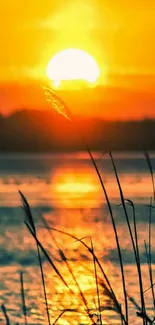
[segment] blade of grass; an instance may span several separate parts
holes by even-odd
[[[145,294],[148,290],[152,289],[150,290],[152,290],[152,295],[153,299],[154,311],[155,309],[155,298],[154,291],[153,286],[154,288],[155,283],[153,283],[153,279],[152,266],[152,207],[153,209],[155,208],[152,204],[152,199],[151,197],[150,204],[151,205],[148,205],[150,209],[149,216],[149,247],[148,252],[149,258],[148,256],[149,262],[149,268],[150,280],[151,284],[149,288],[144,291]]]
[[[47,223],[43,216],[41,218],[43,223],[45,227],[49,232],[51,237],[55,244],[58,250],[60,257],[65,263],[75,283],[77,287],[80,294],[80,296],[83,302],[86,309],[87,314],[89,317],[92,323],[94,324],[93,320],[89,311],[88,304],[86,299],[80,287],[80,286],[75,277],[71,267],[63,251],[58,244],[55,238],[52,233],[51,233]]]
[[[62,316],[64,313],[69,312],[77,312],[77,310],[67,309],[65,309],[65,311],[64,309],[56,319],[52,325],[55,325]]]
[[[136,218],[135,206],[134,204],[131,200],[127,199],[124,200],[127,201],[128,204],[132,207],[133,213],[133,221],[134,227],[135,239],[135,243],[137,255],[137,265],[138,263],[137,267],[139,268],[139,272],[141,273],[140,256],[139,250],[138,237],[137,227]],[[132,299],[134,300],[135,299],[128,296],[131,302],[133,302]],[[144,292],[143,290],[143,294],[144,296]]]
[[[116,302],[111,292],[104,281],[103,280],[102,278],[98,277],[98,281],[100,285],[104,290],[103,294],[108,298],[110,298],[110,301],[114,302],[113,303],[113,307],[112,307],[115,312],[120,315],[121,321],[122,322],[124,323],[124,316],[122,312],[122,309],[121,304],[119,304],[117,300]],[[103,308],[105,308],[104,306]],[[101,309],[102,311],[102,308]]]
[[[135,247],[137,258],[138,263],[140,263],[139,247],[138,240],[138,235],[137,228],[136,217],[135,206],[133,202],[131,201],[133,200],[125,199],[124,200],[125,202],[126,200],[128,204],[132,207],[133,215],[134,232],[135,240]]]
[[[152,235],[152,209],[150,209],[155,207],[153,206],[152,205],[152,197],[151,199],[150,205],[149,222],[149,249],[148,253],[149,257],[149,270],[150,282],[151,286],[146,290],[143,292],[146,293],[150,288],[152,291],[152,296],[154,308],[155,308],[155,302],[154,285],[153,281],[152,264],[152,245],[151,241]],[[149,154],[147,150],[145,150],[144,154],[147,162],[151,178],[152,184],[153,195],[154,201],[154,206],[155,204],[155,184],[154,179],[153,168],[151,162],[151,160]]]
[[[45,249],[44,248],[36,236],[33,232],[31,228],[27,222],[25,220],[25,224],[33,237],[37,243],[43,253],[47,260],[54,270],[61,280],[64,285],[69,289],[71,290],[68,285],[66,281],[64,279],[55,265]]]
[[[7,311],[6,308],[4,304],[2,304],[1,307],[1,309],[5,318],[6,324],[7,325],[11,325],[8,314],[7,315]]]
[[[103,293],[105,298],[106,297],[109,298],[111,303],[113,303],[113,308],[111,305],[112,310],[113,310],[119,314],[121,319],[121,323],[124,324],[124,316],[122,312],[122,309],[121,304],[118,303],[118,301],[116,301],[113,295],[113,294],[107,284],[103,279],[104,278],[100,278],[102,277],[98,275],[98,285],[99,285],[104,289]],[[101,311],[106,310],[104,309],[108,306],[104,307],[106,306],[102,307],[101,306]],[[83,238],[89,238],[90,240],[90,237],[88,236]],[[97,307],[95,303],[96,309],[97,311]],[[92,273],[93,275],[93,272]]]
[[[59,233],[66,235],[72,238],[77,241],[78,241],[87,248],[89,252],[93,255],[93,251],[91,249],[83,240],[76,237],[76,236],[65,231],[59,230],[53,227],[49,227],[48,229],[52,230]],[[113,293],[114,295],[114,292],[106,275],[100,263],[95,254],[94,253],[94,257],[101,270],[103,275],[104,275],[104,279],[105,278],[108,285],[111,289],[111,290]]]
[[[145,150],[144,154],[147,162],[151,177],[152,183],[153,193],[154,201],[154,205],[155,203],[155,186],[154,179],[153,170],[150,157],[148,152],[149,151]]]
[[[98,308],[99,316],[100,324],[102,324],[102,318],[101,311],[100,296],[99,289],[98,280],[97,269],[96,265],[96,261],[94,257],[95,253],[94,255],[94,248],[92,239],[90,238],[92,253],[93,251],[93,257],[94,271],[95,275],[96,287],[96,291],[98,302]]]
[[[56,319],[53,324],[54,325],[55,325],[65,312],[65,311],[66,310],[62,311],[58,317]]]
[[[127,199],[124,201],[128,201],[126,202],[132,207],[133,213],[134,230],[135,236],[135,242],[137,254],[137,257],[139,265],[140,265],[140,257],[139,250],[138,237],[137,226],[136,219],[135,206],[133,202],[131,200]],[[141,312],[141,309],[137,303],[135,302],[134,298],[128,295],[129,300],[130,300],[135,307]],[[144,292],[143,293],[144,295]]]
[[[137,253],[135,244],[129,219],[128,214],[126,207],[124,196],[119,178],[114,160],[111,152],[109,152],[109,153],[114,171],[115,175],[119,190],[121,201],[126,219],[127,224],[131,240],[135,257],[135,259],[137,267],[138,276],[139,280],[140,292],[141,303],[142,309],[142,314],[146,314],[145,303],[143,290],[143,286],[141,270],[140,261],[137,257]],[[143,319],[145,325],[145,318],[144,320]]]
[[[123,290],[124,296],[125,306],[126,320],[126,324],[128,324],[128,303],[127,299],[126,286],[124,270],[123,262],[122,258],[121,249],[119,241],[119,239],[115,222],[112,209],[108,195],[104,184],[100,173],[94,158],[89,148],[86,145],[87,150],[97,174],[98,177],[102,188],[105,196],[111,219],[116,241],[118,253],[120,265],[122,281]]]
[[[117,304],[118,311],[120,308],[120,304],[119,304],[113,289],[108,278],[105,273],[103,268],[95,254],[89,246],[82,240],[76,237],[76,236],[65,231],[59,230],[53,227],[49,227],[49,229],[50,229],[57,232],[68,236],[74,239],[75,240],[80,242],[89,252],[89,253],[93,255],[95,260],[99,267],[107,284],[109,289],[111,293],[111,296],[114,301],[115,304]],[[125,317],[122,313],[121,316],[122,317],[125,324],[127,324],[126,321]]]
[[[152,320],[148,317],[146,313],[139,312],[135,313],[138,315],[136,316],[140,318],[144,320],[142,321],[146,323],[144,324],[153,324],[154,323],[154,319]]]
[[[27,201],[27,200],[21,191],[19,191],[19,193],[21,197],[23,205],[23,208],[28,221],[27,224],[28,224],[32,231],[35,235],[36,237],[36,230],[33,217],[31,211],[30,207]],[[42,283],[44,295],[45,302],[46,308],[47,317],[48,321],[48,324],[51,325],[49,310],[48,305],[46,290],[45,279],[43,269],[41,257],[39,249],[38,243],[36,242],[37,251],[39,264],[40,268]]]
[[[22,306],[22,310],[24,317],[25,321],[25,325],[26,325],[28,324],[27,319],[27,314],[26,303],[25,299],[24,284],[23,273],[21,270],[20,275],[21,292]]]
[[[35,225],[34,222],[31,210],[27,200],[23,193],[19,190],[19,193],[22,201],[23,207],[24,213],[25,211],[26,217],[28,222],[32,228],[32,230],[36,233]]]
[[[141,312],[141,308],[140,307],[133,297],[132,297],[128,295],[128,297],[130,301],[139,312]]]
[[[149,260],[149,269],[150,283],[152,292],[152,296],[154,309],[155,311],[155,297],[153,285],[153,280],[152,263],[152,199],[151,197],[150,203],[149,220],[149,246],[148,250]]]
[[[145,240],[144,243],[144,244],[146,255],[148,267],[149,276],[151,287],[150,285],[152,292],[153,307],[155,305],[154,296],[153,283],[152,279],[152,275],[150,265],[150,261],[148,248]]]

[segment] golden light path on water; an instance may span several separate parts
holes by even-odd
[[[77,241],[65,235],[45,229],[41,220],[41,215],[43,215],[49,226],[66,231],[80,238],[84,238],[85,243],[90,244],[90,237],[92,238],[96,254],[101,262],[119,301],[123,304],[122,288],[115,239],[103,193],[97,179],[96,174],[88,159],[83,156],[69,159],[64,157],[59,158],[45,157],[26,160],[19,158],[20,172],[16,166],[17,162],[8,158],[1,160],[0,184],[1,220],[0,243],[1,247],[0,264],[1,279],[0,292],[0,303],[5,303],[12,322],[21,322],[21,302],[19,278],[19,270],[24,270],[24,282],[29,324],[47,324],[46,314],[39,268],[36,264],[37,259],[36,246],[33,239],[26,229],[23,222],[24,216],[20,208],[20,202],[18,194],[19,187],[26,196],[31,206],[35,217],[38,237],[49,253],[73,293],[65,286],[46,260],[42,257],[44,268],[50,313],[52,323],[64,309],[66,311],[59,320],[58,324],[91,324],[86,312],[85,307],[76,284],[64,261],[61,260],[59,252],[51,234],[53,235],[57,243],[64,253],[75,277],[79,284],[86,299],[91,313],[97,314],[98,302],[97,298],[93,259],[90,253]],[[137,274],[130,241],[122,209],[117,206],[120,202],[118,189],[109,161],[98,161],[102,174],[113,208],[124,259],[125,271],[127,278],[127,290],[132,297],[140,304]],[[152,193],[152,188],[149,175],[144,168],[138,172],[134,162],[129,162],[134,166],[131,170],[124,170],[120,175],[121,182],[125,197],[135,198],[135,203],[138,207],[137,212],[140,250],[142,259],[145,259],[144,246],[144,239],[147,239],[147,228],[146,223],[148,210],[146,204]],[[112,310],[114,306],[105,288],[105,283],[98,267],[97,269],[100,285],[99,285],[103,324],[120,324],[120,317]],[[136,309],[130,304],[131,323],[138,324],[142,323],[136,316]],[[149,287],[147,264],[143,263],[142,267],[144,279],[144,288]],[[146,295],[150,315],[151,313],[152,302],[149,291]],[[9,161],[10,173],[6,168]],[[151,231],[155,231],[154,223]],[[152,244],[154,249],[154,239]]]

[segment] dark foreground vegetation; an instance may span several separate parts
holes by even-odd
[[[65,151],[83,150],[84,146],[74,125],[67,119],[53,110],[46,111],[24,110],[20,110],[7,117],[0,115],[0,152],[42,152]],[[133,150],[131,151],[148,149],[149,150],[155,150],[155,120],[147,119],[136,121],[108,121],[97,119],[79,118],[78,121],[89,147],[93,150]]]
[[[110,157],[120,195],[120,202],[124,212],[124,216],[127,226],[133,250],[138,277],[137,290],[139,293],[139,302],[135,301],[134,297],[129,295],[127,291],[127,278],[128,274],[125,273],[121,246],[116,222],[111,203],[103,181],[91,151],[88,149],[88,153],[96,171],[101,186],[106,199],[109,214],[114,231],[120,267],[120,273],[122,282],[123,296],[123,304],[120,303],[116,294],[104,269],[104,264],[103,266],[95,253],[92,240],[90,237],[90,245],[86,244],[84,238],[80,239],[73,235],[55,228],[49,227],[45,219],[41,217],[43,227],[51,233],[51,240],[57,247],[61,262],[65,264],[77,288],[81,302],[84,308],[85,313],[88,318],[88,323],[94,325],[99,325],[104,324],[104,310],[110,310],[117,314],[120,318],[120,324],[130,325],[129,303],[135,307],[135,322],[137,325],[137,318],[139,318],[139,324],[147,325],[148,324],[155,324],[155,297],[152,264],[152,240],[153,236],[152,231],[152,212],[155,207],[155,194],[154,177],[150,158],[148,152],[144,152],[148,166],[148,167],[152,181],[152,197],[150,201],[148,222],[148,237],[144,243],[146,254],[146,262],[148,265],[148,276],[150,284],[149,288],[144,288],[142,269],[138,240],[138,233],[136,217],[136,207],[132,201],[124,196],[119,177],[112,154],[108,153]],[[62,247],[59,246],[55,239],[54,234],[57,232],[70,237],[74,240],[79,241],[85,248],[88,254],[92,257],[92,261],[94,269],[94,276],[96,284],[96,291],[97,303],[95,313],[90,310],[89,305],[84,293],[77,280],[71,267],[70,262],[65,253]],[[45,275],[41,255],[45,258],[63,285],[63,286],[68,288],[70,294],[74,295],[73,291],[70,287],[70,283],[67,283],[61,272],[61,268],[58,267],[50,254],[45,248],[37,236],[37,231],[31,208],[27,200],[22,192],[18,192],[20,194],[25,215],[25,225],[35,242],[40,269],[40,277],[43,289],[45,304],[45,309],[48,325],[54,324],[55,325],[66,312],[71,311],[70,309],[62,310],[56,319],[51,321],[50,312],[50,308],[48,302]],[[22,271],[20,274],[21,292],[21,322],[28,325],[28,310],[26,304],[26,294],[24,288],[24,279]],[[9,314],[7,311],[7,306],[3,305],[1,307],[6,325],[11,325],[9,318]],[[147,306],[148,304],[145,294],[149,289],[152,297],[152,311],[148,310]],[[109,298],[110,304],[104,307],[101,304],[101,294]],[[126,207],[130,206],[130,210]],[[99,271],[101,275],[99,277]]]

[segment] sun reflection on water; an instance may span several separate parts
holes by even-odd
[[[42,257],[43,266],[46,280],[46,285],[52,324],[61,311],[67,310],[57,324],[63,325],[75,324],[75,325],[91,323],[87,315],[76,284],[65,263],[61,260],[59,252],[51,236],[51,231],[45,229],[41,221],[41,214],[48,223],[49,227],[54,227],[71,233],[80,238],[84,238],[85,242],[89,245],[91,236],[96,254],[101,262],[105,272],[108,276],[118,298],[122,303],[122,289],[118,259],[115,240],[103,194],[95,173],[89,162],[79,159],[78,163],[60,159],[51,163],[45,161],[49,169],[44,168],[35,175],[30,171],[26,174],[19,175],[17,170],[12,174],[0,175],[0,197],[1,201],[0,238],[1,249],[0,254],[0,269],[1,273],[0,294],[0,304],[5,303],[12,323],[21,322],[21,302],[19,276],[19,271],[24,270],[25,292],[29,324],[47,325],[46,312],[39,268],[37,260],[36,244],[24,225],[24,216],[20,206],[18,192],[19,184],[21,189],[28,199],[35,217],[38,237],[48,252],[74,294],[65,287],[46,260]],[[84,294],[91,312],[96,314],[98,305],[95,282],[93,259],[90,253],[80,243],[64,235],[52,231],[52,234],[63,251],[74,275]],[[111,199],[114,215],[118,228],[118,233],[121,243],[127,277],[127,291],[134,296],[135,300],[139,302],[139,293],[137,283],[136,269],[133,260],[131,245],[121,208],[117,206],[120,200],[116,182],[113,175],[107,167],[101,170],[105,184]],[[125,172],[120,175],[123,190],[126,197],[135,196],[135,200],[137,211],[140,252],[142,260],[144,259],[144,238],[147,238],[146,220],[148,211],[145,205],[152,190],[149,176],[147,172],[139,170],[138,175],[135,171],[131,173]],[[106,306],[112,307],[111,303],[102,285],[100,285],[100,294],[103,320],[103,324],[120,324],[119,317],[113,311],[104,309]],[[143,263],[142,268],[144,276],[144,288],[149,287],[147,265]],[[131,306],[132,310],[131,314],[133,318],[130,324],[139,324],[139,320],[135,316],[136,310]],[[151,310],[152,302],[148,292],[146,297],[148,306]],[[103,279],[101,272],[97,269],[99,278]],[[155,224],[152,224],[152,233],[155,233]],[[155,273],[155,265],[152,269]],[[0,321],[3,320],[0,314]],[[154,241],[152,243],[154,250]]]
[[[84,207],[89,203],[89,207],[93,207],[98,206],[101,199],[102,192],[101,191],[100,185],[97,180],[96,176],[87,168],[84,170],[76,172],[70,170],[66,168],[64,174],[64,168],[60,168],[54,176],[52,183],[54,183],[54,186],[51,186],[52,195],[59,197],[59,202],[60,206],[73,207],[79,208]]]

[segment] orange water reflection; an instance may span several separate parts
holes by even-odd
[[[49,265],[45,264],[45,269],[47,277],[47,286],[52,320],[56,318],[63,310],[68,310],[59,321],[59,324],[82,324],[89,324],[91,323],[87,315],[84,304],[80,296],[79,291],[75,282],[65,263],[61,261],[60,257],[49,232],[40,228],[39,235],[45,246],[51,243],[50,252],[51,256],[53,257],[57,266],[68,285],[73,292],[73,294],[65,287],[58,276],[57,277]],[[91,313],[97,313],[98,299],[97,301],[96,286],[94,272],[93,260],[91,255],[80,243],[75,241],[69,237],[53,232],[54,235],[60,248],[63,249],[73,273],[84,295]],[[96,234],[96,229],[94,229],[94,223],[90,221],[89,225],[83,223],[80,234],[80,229],[70,228],[68,231],[72,233],[79,231],[79,235],[91,235],[94,245],[96,253],[101,262],[105,272],[108,277],[120,303],[123,303],[122,285],[121,280],[119,266],[117,263],[110,263],[107,258],[108,250],[112,251],[116,246],[112,228],[110,224],[105,223],[105,228],[103,231],[100,223],[100,230]],[[106,310],[107,307],[113,307],[113,303],[101,285],[99,285],[100,297],[100,301],[102,310],[103,324],[120,324],[119,316],[111,310]],[[134,264],[125,265],[125,272],[127,279],[127,288],[129,293],[135,297],[135,299],[139,304],[139,291],[137,285],[138,281],[136,268]],[[122,248],[128,247],[129,252],[131,248],[127,230],[125,239],[123,235],[126,228],[120,226],[119,231],[119,237],[121,240]],[[149,283],[147,265],[143,265],[142,269],[143,271],[145,289],[149,286]],[[135,316],[136,310],[130,305],[131,310],[130,315],[132,315],[131,319],[131,323],[140,324],[139,320]],[[150,294],[148,293],[146,298],[147,300],[147,305],[150,309],[151,303]],[[97,269],[98,277],[105,283],[103,275],[99,269]],[[145,237],[145,232],[143,228],[139,233],[141,239]],[[39,305],[39,306],[45,316],[45,311],[43,307],[42,300]],[[85,242],[90,246],[90,240],[86,237]],[[61,229],[66,230],[63,225]],[[155,271],[155,266],[152,267]]]
[[[86,314],[85,308],[74,280],[64,262],[61,261],[58,251],[49,231],[44,229],[39,221],[37,228],[40,240],[49,253],[67,283],[74,294],[72,294],[64,285],[48,263],[44,263],[44,270],[46,277],[46,284],[51,318],[52,324],[62,310],[68,310],[57,323],[62,324],[90,324],[90,320]],[[80,237],[91,236],[94,244],[95,251],[103,266],[105,271],[108,276],[118,298],[122,301],[122,288],[118,263],[109,263],[109,251],[112,253],[116,246],[111,224],[107,222],[95,224],[94,220],[90,218],[89,223],[83,216],[83,220],[68,221],[68,227],[65,226],[63,219],[59,218],[60,214],[56,215],[56,219],[54,215],[49,214],[45,216],[49,226],[56,225],[56,220],[58,218],[59,228],[70,232]],[[81,288],[87,301],[91,313],[96,313],[97,309],[97,298],[93,262],[92,256],[88,252],[80,243],[66,236],[54,232],[53,234],[60,248],[63,249],[73,273]],[[22,267],[25,273],[25,279],[26,301],[28,309],[28,319],[30,324],[47,324],[45,307],[41,282],[40,272],[37,266],[29,266],[26,264]],[[1,290],[1,295],[0,302],[9,306],[9,313],[11,313],[11,318],[14,322],[21,321],[20,317],[21,311],[21,303],[19,277],[19,271],[21,268],[20,262],[10,266],[1,268],[1,280],[4,286]],[[17,253],[18,261],[24,258],[28,259],[29,253],[37,250],[34,241],[24,227],[20,230],[20,235],[15,229],[11,231],[7,230],[5,241],[2,246],[8,247],[11,254]],[[103,311],[103,324],[120,324],[119,317],[111,311],[104,310],[104,307],[113,305],[101,286],[100,287],[100,298]],[[136,269],[134,264],[125,265],[129,293],[131,293],[139,303],[139,293],[137,283]],[[129,237],[124,225],[119,225],[119,238],[122,239],[121,244],[124,249],[128,248],[130,253]],[[144,227],[139,227],[140,248],[142,247],[144,238],[146,234]],[[148,272],[147,265],[143,267],[145,288],[149,287],[147,272]],[[134,308],[131,312],[133,319],[131,323],[139,324],[135,316]],[[151,300],[148,293],[147,298],[147,306],[151,307]],[[98,270],[98,276],[103,279],[102,273]],[[90,240],[86,237],[85,242],[90,245]],[[37,260],[37,254],[35,254],[32,259]]]
[[[79,208],[86,207],[88,203],[90,208],[95,207],[99,205],[101,200],[102,194],[101,188],[96,176],[92,171],[90,167],[80,170],[73,171],[69,169],[71,168],[66,168],[62,167],[56,171],[52,180],[53,185],[51,187],[52,196],[59,198],[59,203],[61,207],[74,207]]]
[[[43,228],[40,217],[40,207],[48,207],[41,212],[50,226],[70,232],[80,238],[86,237],[85,242],[90,245],[90,235],[93,241],[95,252],[101,262],[118,298],[123,303],[122,288],[115,239],[109,217],[108,210],[104,207],[105,199],[96,175],[91,164],[85,161],[71,162],[61,160],[57,166],[52,167],[40,178],[39,172],[35,177],[32,173],[21,176],[15,174],[0,178],[0,196],[2,209],[1,214],[1,223],[0,242],[2,249],[0,253],[1,271],[0,303],[5,303],[9,310],[13,323],[21,322],[21,303],[19,277],[19,270],[23,269],[25,273],[26,302],[28,307],[28,320],[30,324],[37,324],[46,325],[47,321],[39,268],[35,264],[37,259],[36,248],[34,241],[26,229],[22,220],[24,219],[22,211],[16,209],[20,203],[18,192],[19,188],[24,192],[34,210],[39,207],[35,215],[38,237],[47,250],[74,294],[67,289],[48,264],[44,261],[44,267],[51,319],[52,324],[64,308],[68,310],[57,323],[62,324],[91,324],[86,314],[85,308],[74,280],[65,263],[61,261],[57,248],[49,232]],[[97,300],[93,261],[92,257],[86,249],[78,242],[64,235],[53,233],[58,245],[65,253],[72,271],[84,294],[91,312],[96,313],[98,301]],[[118,189],[113,173],[103,168],[101,171],[109,196],[113,205],[114,214],[118,227],[118,232],[124,256],[128,291],[139,303],[139,293],[137,283],[136,268],[133,262],[132,251],[127,229],[124,220],[124,213],[116,206],[120,201]],[[126,172],[120,175],[124,195],[130,199],[134,195],[135,203],[148,202],[152,192],[152,188],[149,173],[141,171],[138,175],[135,171],[131,173]],[[140,252],[144,257],[144,239],[147,239],[147,228],[140,215],[143,212],[138,210],[137,216],[140,222],[138,224]],[[103,310],[103,324],[120,324],[119,317],[111,311]],[[111,301],[100,285],[100,295],[102,310],[106,306],[111,306]],[[149,287],[147,265],[143,264],[144,288]],[[130,305],[132,318],[131,324],[139,324],[140,320],[135,317],[136,310]],[[152,302],[147,292],[147,307],[151,310]],[[104,278],[97,269],[99,277]],[[12,209],[5,211],[5,206]],[[151,232],[155,232],[154,224]]]
[[[66,288],[58,276],[56,276],[52,269],[47,264],[45,268],[47,276],[47,286],[49,294],[49,302],[51,309],[51,316],[53,320],[59,315],[62,310],[68,310],[59,321],[59,324],[71,324],[69,323],[78,324],[91,324],[90,320],[87,315],[85,306],[81,298],[78,287],[73,278],[65,263],[61,261],[57,248],[55,246],[49,233],[40,229],[39,235],[45,246],[49,242],[51,245],[50,250],[51,256],[53,256],[56,264],[62,275],[72,291],[72,293]],[[96,285],[94,271],[93,260],[91,254],[79,243],[67,236],[54,233],[56,239],[59,246],[64,252],[70,267],[84,295],[91,313],[98,313],[97,308],[98,300],[97,302]],[[89,225],[84,222],[81,230],[79,226],[76,230],[74,223],[74,228],[71,228],[72,224],[70,224],[70,231],[79,235],[87,236],[90,235],[93,239],[95,250],[100,258],[100,253],[102,249],[102,259],[104,255],[103,249],[104,245],[104,237],[102,233],[102,239],[99,243],[97,239],[98,235],[91,221]],[[112,303],[109,298],[104,292],[102,286],[100,286],[100,298],[102,309],[107,305],[112,306]],[[111,264],[109,263],[104,263],[104,270],[109,276],[113,284],[114,282]],[[105,253],[106,251],[106,245],[109,246],[109,240],[105,237]],[[103,280],[103,276],[98,268],[98,276]],[[121,296],[121,286],[117,290],[117,295]],[[107,316],[103,315],[105,325],[107,322]],[[88,237],[85,241],[90,246],[90,241]],[[116,321],[119,317],[114,317],[114,312],[112,315]],[[42,311],[43,309],[42,303],[40,307]],[[66,229],[65,227],[61,227],[61,229]]]

